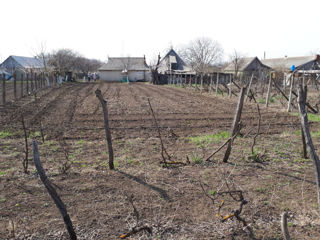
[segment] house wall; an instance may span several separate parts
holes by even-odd
[[[123,73],[122,75],[121,71],[99,71],[100,78],[102,81],[106,81],[121,82],[123,78]],[[149,71],[129,71],[129,81],[134,81],[132,82],[141,81],[147,81],[150,79],[150,75],[151,76]]]
[[[123,74],[122,76],[121,71],[99,71],[99,75],[101,80],[104,81],[116,82],[115,81],[121,82],[122,80]]]

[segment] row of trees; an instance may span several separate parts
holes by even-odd
[[[98,68],[102,66],[103,63],[101,61],[94,59],[89,59],[84,57],[80,54],[73,50],[69,49],[63,49],[55,50],[50,53],[46,52],[44,47],[41,46],[39,50],[35,55],[43,64],[45,73],[53,69],[57,72],[61,74],[65,74],[67,72],[74,72],[81,73],[86,75],[90,72],[94,72],[98,70]]]

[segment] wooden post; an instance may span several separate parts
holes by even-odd
[[[292,73],[290,85],[290,89],[289,96],[288,105],[287,112],[290,112],[291,110],[292,95],[293,88],[294,78],[294,73]]]
[[[286,83],[287,85],[286,80],[286,75],[284,71],[283,76],[283,89],[284,93],[286,89]]]
[[[95,92],[96,96],[99,100],[102,106],[104,115],[104,123],[106,135],[107,145],[108,143],[109,161],[109,167],[112,171],[114,168],[114,158],[112,145],[112,141],[110,132],[108,115],[107,102],[104,100],[100,89],[97,89]]]
[[[60,212],[62,216],[68,232],[71,240],[77,240],[77,237],[73,227],[72,224],[71,220],[67,212],[65,205],[61,199],[52,185],[50,181],[47,177],[41,164],[38,150],[38,146],[37,141],[33,141],[33,155],[34,161],[36,168],[41,180],[45,186],[49,194],[53,200]]]
[[[219,81],[219,73],[217,73],[216,86],[216,95],[218,95]]]
[[[16,78],[16,74],[13,75],[14,81],[13,79],[14,89],[14,100],[17,100],[17,93]]]
[[[252,74],[249,84],[247,91],[246,100],[247,101],[250,91],[253,79],[253,76],[255,75]]]
[[[212,92],[213,78],[213,74],[210,74],[210,85],[209,89],[210,93]]]
[[[231,99],[232,93],[232,78],[230,73],[229,78],[230,76],[229,83],[229,96]]]
[[[298,101],[299,111],[300,111],[301,123],[305,137],[306,143],[308,147],[311,159],[313,160],[315,166],[316,174],[317,191],[318,199],[318,207],[320,207],[320,161],[318,156],[316,153],[311,136],[309,128],[308,118],[305,106],[306,101],[304,101],[306,98],[307,86],[305,86],[304,91],[301,85],[299,87]]]
[[[287,214],[285,211],[281,216],[281,229],[284,239],[285,240],[291,240],[291,239],[288,229],[287,218]]]
[[[29,95],[29,77],[30,77],[29,73],[27,73],[26,78],[26,85],[27,95]]]
[[[234,117],[234,118],[231,129],[231,137],[235,137],[233,136],[238,132],[240,125],[239,127],[239,123],[241,118],[242,108],[243,110],[244,97],[246,88],[241,88],[241,92],[240,93],[236,111]],[[233,140],[232,140],[230,141],[229,141],[228,145],[223,161],[224,162],[226,163],[228,160],[231,152]]]
[[[201,72],[200,79],[200,83],[201,81],[200,86],[200,91],[202,94],[203,88],[203,75]]]
[[[2,74],[2,104],[5,105],[6,103],[6,81],[5,74]]]
[[[273,73],[270,73],[268,87],[266,99],[266,107],[268,107],[270,98],[271,84],[272,80],[272,76],[270,75]]]
[[[23,87],[24,89],[23,82],[24,78],[23,75],[24,75],[22,72],[21,76],[21,80],[20,78],[21,84],[20,83],[21,88],[20,91],[21,89],[21,91],[20,95],[22,99],[23,97]]]

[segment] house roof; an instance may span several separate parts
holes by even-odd
[[[238,71],[245,71],[245,70],[253,61],[257,59],[257,60],[261,62],[257,57],[250,57],[248,58],[240,58],[238,63],[239,67],[238,65]],[[224,71],[235,71],[235,65],[232,61],[231,63],[227,65],[224,69]]]
[[[145,71],[149,70],[149,68],[145,61],[145,58],[143,57],[119,57],[115,58],[108,58],[108,62],[98,69],[101,71],[109,71],[113,70],[120,71],[126,70],[129,71]]]
[[[187,65],[176,52],[172,49],[161,59],[160,64],[161,65],[170,66],[171,63],[177,64],[177,69],[175,70],[191,70]],[[169,70],[171,69],[166,69]]]
[[[262,63],[274,69],[290,69],[293,64],[297,69],[298,67],[312,61],[317,60],[317,56],[303,56],[301,57],[294,57],[280,58],[266,59],[262,60]]]
[[[19,64],[23,67],[26,68],[42,68],[44,67],[42,62],[39,59],[30,57],[17,56],[13,56],[13,55],[9,57],[11,57]]]

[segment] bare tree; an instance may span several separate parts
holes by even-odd
[[[45,42],[41,42],[36,49],[33,50],[35,57],[36,58],[41,62],[43,66],[43,70],[44,72],[48,72],[48,64],[50,56],[50,55],[47,51],[46,43]]]
[[[56,51],[55,51],[50,55],[49,62],[60,74],[63,74],[69,71],[72,71],[76,69],[77,61],[76,59],[79,57],[79,54],[74,51],[70,49],[60,49]]]
[[[195,71],[200,74],[204,74],[208,72],[208,68],[211,66],[219,63],[223,54],[223,49],[219,43],[209,38],[202,37],[192,41],[185,47],[181,49],[181,55],[186,61],[193,69]]]
[[[234,49],[233,53],[229,55],[229,57],[230,61],[234,67],[234,80],[238,80],[239,76],[239,71],[242,66],[243,66],[244,62],[245,55],[244,54],[240,52],[235,49]]]

